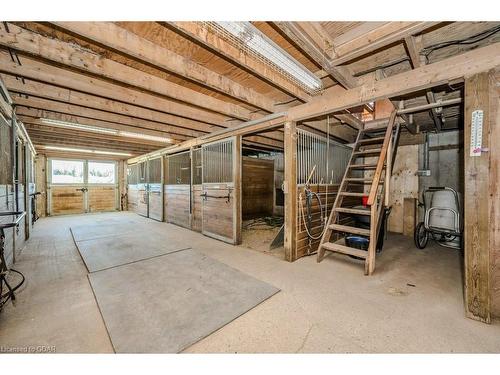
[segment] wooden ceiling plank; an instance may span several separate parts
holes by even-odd
[[[5,51],[0,51],[0,71],[9,74],[78,91],[144,107],[157,110],[176,117],[183,116],[179,118],[172,117],[169,123],[178,124],[179,120],[189,123],[189,119],[214,125],[221,126],[227,118],[226,116],[197,109],[191,106],[175,102],[155,95],[129,88],[62,68],[44,62],[38,61],[31,57],[25,56],[21,58],[22,65],[17,64],[11,60],[9,54]]]
[[[105,47],[110,48],[135,59],[146,62],[154,66],[195,82],[203,86],[224,94],[268,112],[274,112],[274,104],[272,99],[213,71],[187,58],[137,35],[111,22],[51,22],[57,26],[79,36],[97,43]]]
[[[248,120],[252,118],[250,111],[242,107],[209,96],[173,83],[156,76],[141,71],[88,51],[75,44],[68,43],[55,39],[51,39],[9,23],[9,32],[0,26],[0,45],[11,48],[22,53],[52,61],[65,66],[119,82],[151,92],[218,113],[242,120]]]
[[[212,32],[198,22],[178,22],[168,22],[167,25],[180,34],[196,42],[208,50],[220,56],[258,77],[289,95],[301,100],[303,102],[307,102],[311,97],[297,86],[269,66],[246,54],[222,38]]]

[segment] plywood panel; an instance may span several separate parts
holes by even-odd
[[[138,184],[138,189],[137,193],[138,197],[137,202],[137,213],[143,216],[147,216],[148,214],[148,199],[147,186],[144,184]]]
[[[89,186],[88,190],[89,208],[89,212],[99,212],[112,211],[117,209],[116,200],[117,202],[117,190],[115,186]]]
[[[81,187],[73,186],[52,186],[50,190],[51,198],[51,215],[72,214],[85,213],[84,200],[84,193],[81,191],[77,191]]]
[[[161,188],[162,184],[150,184],[149,201],[149,217],[156,220],[161,221],[163,220],[163,198],[162,200],[163,193]]]
[[[243,219],[247,219],[262,216],[269,216],[273,214],[274,182],[274,161],[247,157],[244,157],[242,163],[242,211]]]
[[[165,185],[164,188],[165,206],[166,210],[165,213],[166,221],[186,228],[191,228],[190,219],[190,185]]]
[[[418,145],[410,145],[406,146],[400,146],[397,151],[397,154],[390,183],[389,205],[393,207],[388,221],[388,230],[392,232],[403,233],[403,221],[404,213],[403,206],[405,198],[418,198],[418,177],[416,173],[418,169]]]

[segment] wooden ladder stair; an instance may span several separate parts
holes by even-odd
[[[389,183],[400,134],[400,124],[396,124],[396,111],[393,111],[386,125],[382,128],[360,130],[357,137],[353,150],[328,220],[326,229],[321,239],[318,250],[317,261],[321,262],[327,251],[338,253],[364,259],[365,263],[365,274],[370,275],[374,272],[376,248],[384,208],[388,206],[388,199]],[[345,237],[350,234],[362,236],[369,240],[368,251],[346,246]],[[369,228],[358,228],[353,223],[352,215],[370,216]],[[362,196],[368,195],[361,190],[370,185],[367,208],[360,205]],[[367,177],[364,171],[373,171],[373,175]],[[370,158],[370,162],[363,161],[364,158]],[[360,202],[353,206],[353,201]]]

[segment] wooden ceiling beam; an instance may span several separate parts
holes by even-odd
[[[330,39],[319,23],[307,22],[275,22],[276,26],[314,61],[322,67],[322,69],[335,79],[339,83],[346,88],[350,88],[358,86],[358,81],[349,70],[347,67],[340,66],[338,67],[334,66],[329,62],[332,58],[329,51],[333,46]]]
[[[418,68],[426,64],[426,60],[424,56],[420,56],[420,52],[422,48],[422,42],[420,36],[415,37],[411,36],[407,36],[404,40],[407,53],[410,59],[411,64],[413,69]],[[439,133],[443,127],[442,119],[439,116],[436,108],[432,108],[429,112],[437,130]],[[426,92],[426,99],[429,104],[436,102],[433,91],[429,88]]]
[[[381,99],[395,97],[449,83],[451,81],[462,80],[466,76],[492,69],[500,65],[500,55],[498,51],[500,47],[500,41],[444,60],[382,79],[353,89],[347,90],[337,86],[332,87],[320,97],[315,98],[310,102],[288,109],[287,114],[288,120],[295,121],[303,120],[347,109]]]
[[[187,129],[183,129],[174,131],[165,124],[155,123],[138,118],[125,115],[108,112],[91,108],[56,101],[49,99],[31,96],[29,98],[14,96],[14,101],[17,106],[32,108],[44,111],[56,112],[69,115],[74,115],[91,119],[95,119],[108,122],[112,122],[131,126],[138,125],[142,127],[157,130],[167,131],[169,133],[179,133],[183,135],[194,137],[206,134],[203,132],[198,132]]]
[[[122,143],[117,144],[108,141],[106,142],[99,142],[89,139],[70,139],[55,135],[48,135],[34,131],[33,131],[29,134],[34,144],[42,144],[62,147],[81,148],[87,148],[96,149],[104,151],[118,151],[123,152],[138,153],[140,154],[154,151],[160,148],[148,147],[134,147],[128,144]]]
[[[177,21],[175,22],[161,23],[167,26],[179,34],[195,42],[199,45],[263,80],[267,83],[279,89],[285,93],[304,102],[310,101],[310,96],[271,67],[264,63],[244,53],[235,46],[206,28],[199,22],[183,22]]]
[[[149,145],[160,148],[173,143],[169,143],[149,140],[140,138],[126,137],[111,134],[89,131],[78,129],[65,128],[60,126],[53,126],[36,119],[17,116],[25,125],[27,130],[37,130],[49,133],[64,134],[73,138],[82,135],[84,135],[97,140],[108,140],[140,145]]]
[[[10,92],[14,94],[24,94],[30,97],[36,97],[93,109],[130,117],[132,123],[137,119],[141,123],[152,122],[161,124],[164,131],[192,136],[197,136],[214,130],[213,126],[203,123],[199,123],[185,119],[177,121],[176,125],[171,125],[172,116],[164,113],[155,111],[132,105],[110,100],[103,100],[102,98],[83,93],[25,79],[24,83],[10,76],[4,75],[3,78]]]
[[[16,109],[16,116],[22,120],[20,121],[29,121],[32,123],[42,123],[41,119],[44,118],[59,121],[67,122],[76,124],[101,127],[108,129],[113,129],[123,131],[134,132],[147,135],[172,138],[176,141],[184,141],[191,137],[189,137],[146,128],[126,125],[87,118],[73,115],[69,115],[50,111],[31,108],[21,107],[17,106]]]
[[[129,116],[112,113],[60,102],[41,98],[31,97],[27,99],[22,97],[14,97],[13,99],[17,106],[33,108],[40,110],[46,110],[71,115],[75,115],[92,119],[98,119],[104,121],[113,122],[130,125],[141,122],[143,126],[147,126],[148,122],[141,119],[128,117]],[[267,136],[257,136],[252,140],[255,142],[274,147],[275,146],[281,144],[282,135],[276,132],[275,132],[273,140],[266,135]]]
[[[170,50],[137,35],[111,22],[51,22],[57,27],[83,38],[142,62],[150,64],[155,67],[175,74],[185,79],[190,80],[206,88],[211,89],[268,112],[274,112],[274,101],[268,97],[238,83]]]
[[[115,84],[105,80],[99,79],[80,73],[55,66],[49,63],[39,61],[26,55],[21,58],[22,65],[13,62],[6,51],[0,51],[0,72],[36,81],[74,90],[93,95],[156,110],[173,116],[168,122],[174,125],[180,125],[179,121],[192,120],[218,126],[222,126],[228,118],[222,115],[205,111],[145,92]]]
[[[67,43],[56,39],[52,39],[19,27],[10,23],[8,32],[2,25],[0,29],[0,45],[11,48],[22,53],[55,62],[69,68],[78,70],[86,73],[118,82],[166,97],[181,101],[203,109],[223,114],[230,117],[242,120],[249,120],[253,118],[249,110],[237,105],[217,99],[166,80],[159,77],[125,65],[86,50],[76,44]]]
[[[122,124],[88,118],[45,110],[25,107],[21,106],[16,106],[16,114],[21,120],[25,119],[34,122],[39,122],[42,118],[66,122],[83,125],[94,126],[125,131],[133,132],[155,136],[167,137],[172,139],[177,142],[181,142],[189,139],[192,137],[171,134],[156,130],[148,129],[140,127],[134,127]]]
[[[408,36],[416,35],[439,24],[439,22],[387,22],[367,32],[361,33],[352,39],[347,41],[342,44],[333,46],[333,57],[330,62],[334,66],[341,65],[397,42],[404,40]]]

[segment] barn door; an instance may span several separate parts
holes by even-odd
[[[138,164],[138,170],[137,199],[137,213],[143,216],[148,217],[148,195],[147,172],[147,161],[144,161]]]
[[[162,172],[163,168],[162,157],[148,160],[148,190],[148,200],[147,198],[148,206],[148,217],[159,221],[163,221],[163,195]]]
[[[241,163],[241,140],[238,136],[227,139],[203,145],[202,150],[202,233],[208,236],[230,243],[236,244],[240,242],[241,224],[241,201],[240,197]]]

